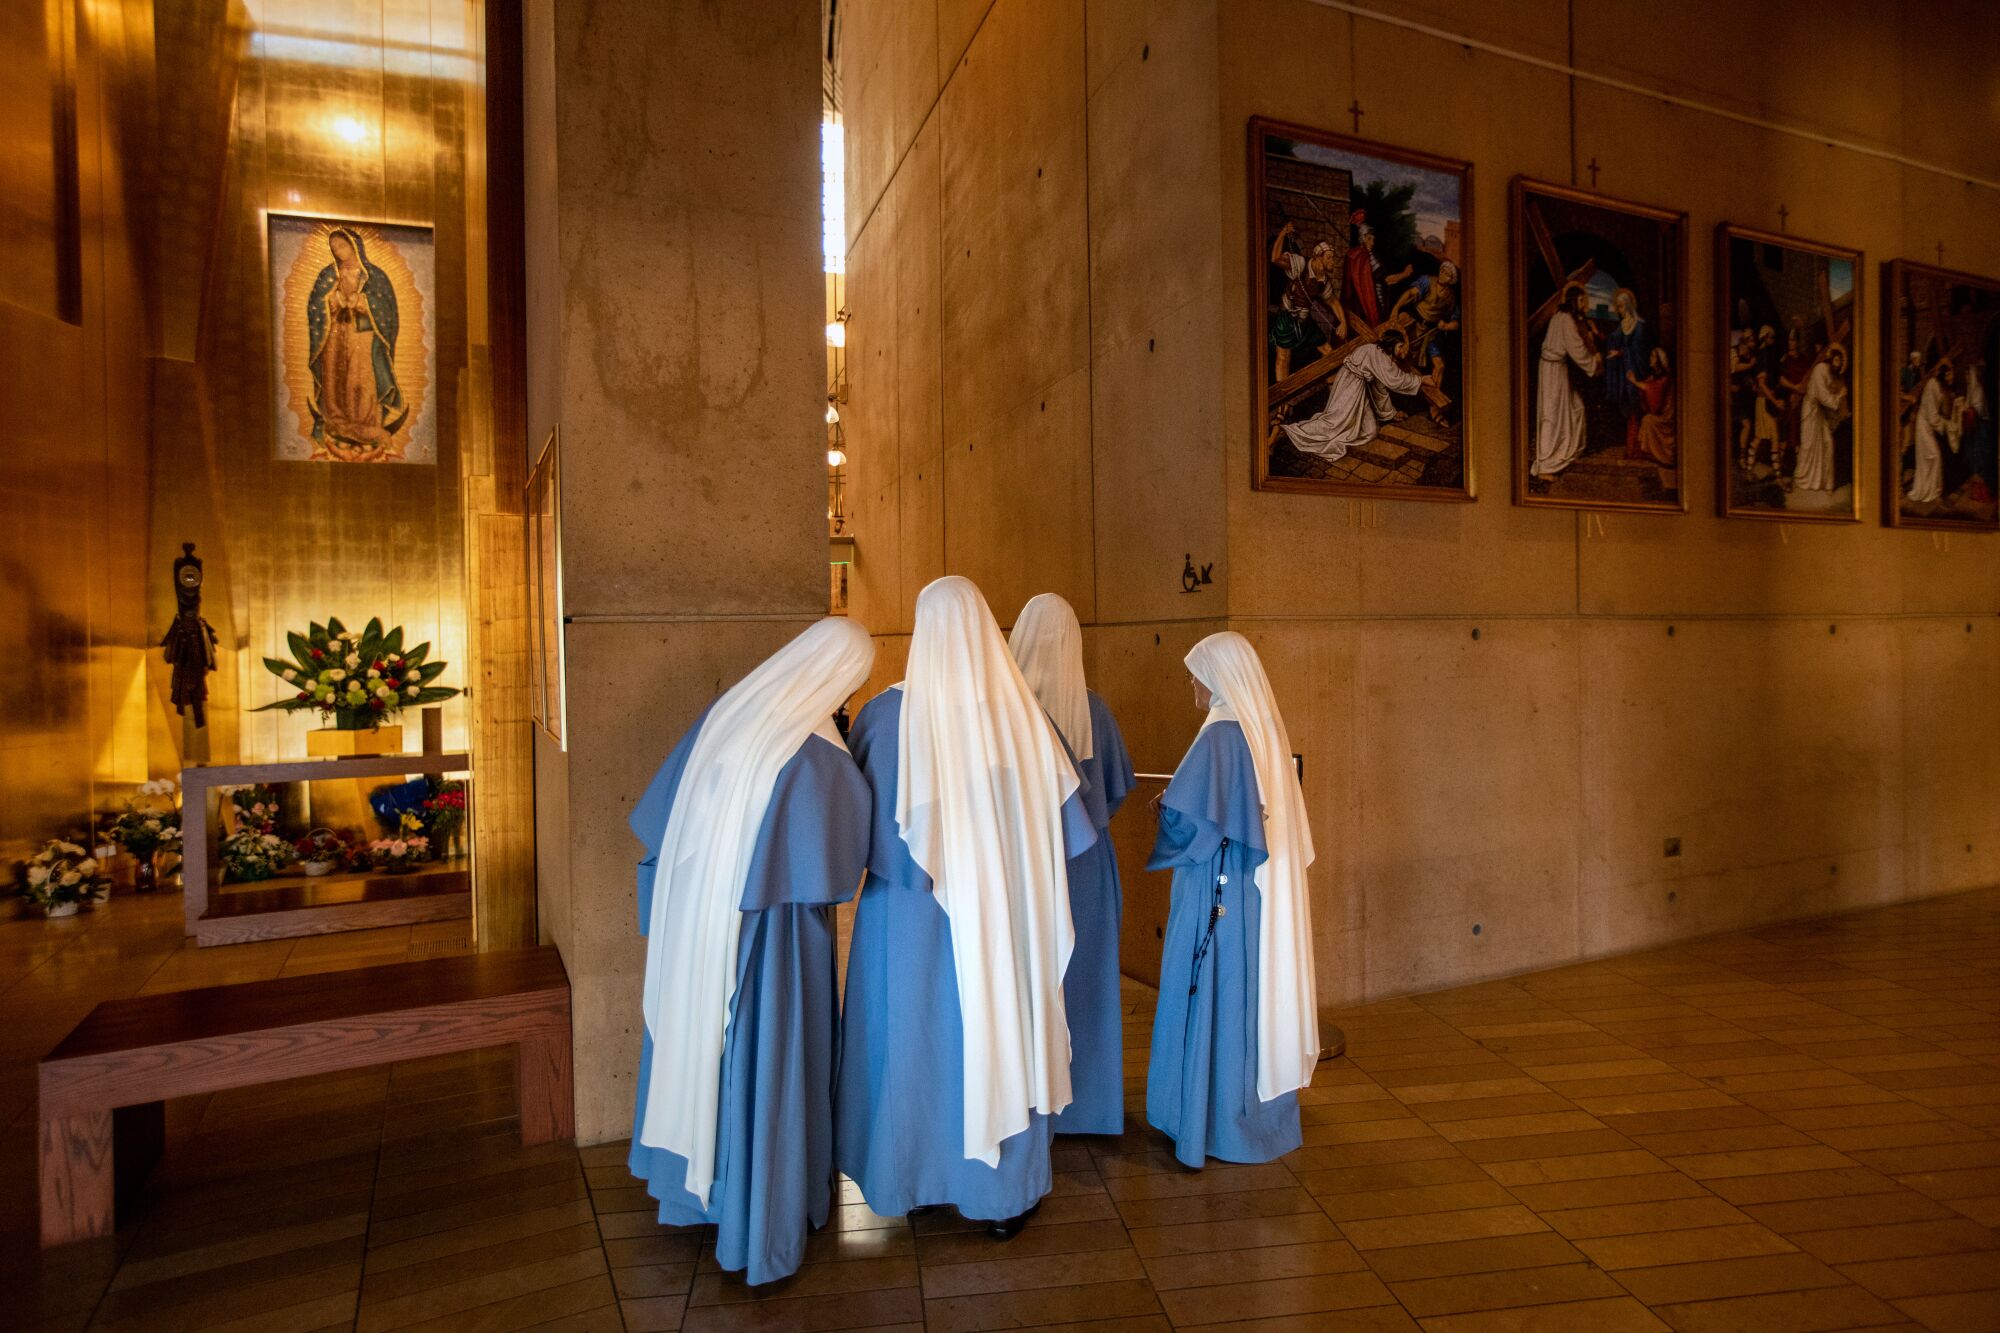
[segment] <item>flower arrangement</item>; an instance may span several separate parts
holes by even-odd
[[[452,841],[464,826],[467,807],[465,785],[462,779],[449,779],[435,785],[434,791],[422,804],[424,826],[429,835],[444,842]]]
[[[375,840],[356,850],[354,857],[357,864],[390,873],[402,873],[414,870],[430,859],[430,840],[422,834]]]
[[[268,833],[274,830],[280,810],[276,791],[270,785],[258,784],[233,788],[230,794],[238,828],[261,833]]]
[[[176,811],[151,811],[139,808],[134,801],[127,801],[122,811],[110,822],[107,832],[112,841],[129,854],[142,860],[148,859],[158,851],[176,849],[181,842],[180,814]]]
[[[323,876],[339,868],[348,859],[350,852],[350,841],[338,832],[322,828],[314,830],[293,842],[293,851],[302,871],[309,877]]]
[[[293,855],[291,844],[273,833],[242,828],[224,840],[220,849],[220,860],[229,879],[241,882],[253,882],[267,879],[290,863]]]
[[[429,642],[405,650],[403,627],[385,631],[379,618],[372,618],[360,633],[345,629],[337,618],[329,618],[324,624],[312,623],[306,634],[288,633],[287,639],[294,661],[264,658],[265,667],[294,689],[294,695],[253,711],[316,711],[342,729],[357,730],[376,726],[403,708],[438,702],[458,695],[459,689],[434,684],[446,667],[446,662],[428,662]]]
[[[76,843],[57,839],[48,842],[26,862],[26,875],[20,894],[51,917],[73,916],[82,903],[95,901],[108,894],[110,883],[101,873],[99,862]]]
[[[170,778],[141,784],[135,797],[126,801],[122,810],[110,820],[106,832],[110,840],[135,859],[134,892],[151,893],[159,887],[155,856],[162,851],[177,851],[182,843],[181,815],[170,803],[165,810],[144,807],[140,800],[173,794],[174,784]]]

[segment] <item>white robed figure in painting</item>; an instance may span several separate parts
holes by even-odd
[[[1834,431],[1846,412],[1847,388],[1844,378],[1847,361],[1845,349],[1834,345],[1813,367],[1805,383],[1800,410],[1800,447],[1795,466],[1793,482],[1795,490],[1829,492],[1835,489]]]
[[[1350,352],[1332,377],[1326,405],[1318,414],[1295,423],[1281,423],[1278,427],[1298,450],[1332,462],[1344,457],[1350,449],[1375,439],[1382,423],[1401,417],[1389,395],[1393,392],[1412,396],[1423,390],[1424,377],[1400,363],[1399,356],[1406,344],[1401,329],[1390,329],[1374,343],[1364,344]]]
[[[1943,497],[1943,461],[1946,447],[1956,454],[1960,441],[1960,415],[1951,391],[1954,374],[1953,362],[1948,357],[1940,362],[1922,389],[1914,419],[1915,470],[1907,495],[1911,503],[1924,505],[1937,504]]]
[[[1583,398],[1572,382],[1572,368],[1591,378],[1601,373],[1602,354],[1581,323],[1584,289],[1579,283],[1565,286],[1559,306],[1551,317],[1540,349],[1536,389],[1537,427],[1531,475],[1545,478],[1557,476],[1579,458],[1586,448],[1586,416]]]

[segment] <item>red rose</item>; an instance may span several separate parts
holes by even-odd
[[[310,650],[310,656],[315,660],[324,660],[324,654],[322,650],[315,648]]]
[[[295,696],[299,700],[307,700],[310,696],[307,691],[301,691]]]
[[[370,700],[369,706],[374,711],[382,711],[384,705],[382,700],[378,698]]]

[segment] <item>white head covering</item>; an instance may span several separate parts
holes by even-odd
[[[997,1165],[1001,1141],[1029,1127],[1029,1110],[1054,1115],[1071,1102],[1068,1030],[1061,986],[1074,944],[1061,808],[1081,782],[1045,712],[1009,652],[977,587],[963,577],[947,576],[927,585],[916,602],[898,743],[897,825],[914,859],[934,880],[936,900],[949,918],[963,1032],[964,1158]]]
[[[1192,673],[1213,695],[1204,727],[1223,721],[1237,721],[1248,743],[1264,813],[1264,838],[1269,858],[1256,869],[1254,878],[1260,897],[1257,1090],[1261,1100],[1268,1101],[1310,1084],[1319,1049],[1312,931],[1306,873],[1315,855],[1289,738],[1261,662],[1251,644],[1241,635],[1227,630],[1199,641],[1185,659]]]
[[[864,681],[873,662],[874,645],[865,627],[850,619],[827,618],[808,628],[721,696],[708,712],[683,768],[657,858],[642,1009],[654,1049],[646,1113],[639,1137],[643,1145],[673,1151],[687,1159],[686,1188],[706,1205],[713,1184],[722,1053],[736,976],[742,895],[778,775],[815,732],[838,742],[831,712]]]
[[[1082,640],[1078,619],[1069,603],[1056,593],[1043,593],[1031,599],[1021,611],[1007,642],[1026,680],[1078,761],[1094,756],[1093,731],[1083,663]]]

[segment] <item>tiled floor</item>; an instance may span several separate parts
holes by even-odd
[[[39,923],[0,923],[0,1078],[10,1128],[0,1181],[0,1325],[173,1328],[984,1329],[1060,1324],[1078,1333],[1210,1326],[1387,1329],[2000,1329],[2000,889],[1745,934],[1346,1011],[1351,1057],[1327,1066],[1304,1097],[1307,1146],[1278,1164],[1181,1171],[1149,1130],[1060,1147],[1056,1191],[1019,1239],[998,1244],[947,1215],[909,1222],[872,1215],[849,1188],[800,1275],[756,1295],[713,1269],[700,1236],[657,1227],[616,1146],[522,1150],[514,1142],[507,1057],[459,1058],[282,1085],[172,1107],[173,1141],[147,1214],[115,1244],[33,1261],[22,1070],[89,996],[405,956],[455,945],[410,930],[188,955],[142,903],[71,930],[65,948]],[[1141,1093],[1150,995],[1131,987],[1129,1086]]]

